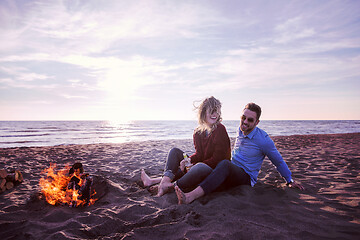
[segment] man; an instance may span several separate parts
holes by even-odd
[[[176,193],[180,204],[185,204],[190,203],[196,199],[213,191],[223,184],[228,187],[232,187],[240,185],[249,185],[254,186],[257,181],[257,177],[264,159],[266,155],[276,167],[278,171],[286,181],[288,186],[294,188],[299,188],[300,190],[304,190],[303,186],[292,179],[290,170],[275,146],[274,143],[265,131],[257,127],[261,113],[261,108],[254,103],[249,103],[244,108],[240,124],[239,133],[236,139],[232,155],[231,161],[227,160],[220,162],[210,175],[196,188],[192,191],[187,193],[182,192],[180,188],[175,187]]]

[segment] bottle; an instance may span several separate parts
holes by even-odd
[[[186,160],[185,165],[187,171],[189,171],[191,166],[192,166],[191,162],[186,153],[183,153],[184,160]]]

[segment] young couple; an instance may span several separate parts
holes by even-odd
[[[221,186],[228,188],[240,185],[247,185],[254,186],[264,158],[267,156],[276,167],[278,171],[286,181],[289,187],[297,188],[304,190],[303,186],[292,179],[290,170],[275,146],[274,143],[265,131],[257,127],[261,113],[261,108],[253,102],[246,105],[242,113],[239,130],[232,153],[231,151],[230,141],[225,128],[221,123],[221,105],[220,101],[213,97],[205,99],[198,108],[198,118],[199,126],[196,128],[193,136],[195,149],[195,153],[188,158],[184,158],[183,153],[180,149],[174,148],[170,150],[162,177],[152,178],[147,175],[143,169],[141,172],[141,178],[145,187],[159,183],[157,196],[162,196],[170,190],[175,189],[178,199],[179,204],[187,204],[204,195],[211,193]]]

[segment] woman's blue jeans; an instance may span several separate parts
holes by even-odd
[[[184,159],[183,155],[183,151],[177,148],[174,148],[169,151],[167,158],[167,161],[165,165],[164,176],[168,176],[172,181],[176,181],[176,183],[181,190],[186,192],[190,191],[200,184],[213,170],[211,167],[204,163],[200,162],[191,167],[187,173],[182,172],[180,168],[180,162]]]
[[[222,160],[216,167],[206,178],[199,186],[204,190],[205,194],[207,194],[214,191],[220,187],[225,188],[229,188],[234,187],[240,185],[251,185],[250,176],[240,167],[232,163],[228,160]]]

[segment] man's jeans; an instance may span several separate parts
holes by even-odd
[[[227,188],[234,187],[240,185],[251,185],[250,176],[240,167],[232,163],[228,160],[222,160],[216,167],[206,178],[200,185],[203,190],[207,194],[214,191],[221,186]]]
[[[177,148],[174,148],[169,151],[164,171],[164,176],[168,176],[172,181],[176,181],[176,183],[182,191],[189,191],[195,188],[199,184],[211,173],[213,169],[205,163],[200,162],[191,167],[191,168],[186,174],[180,170],[180,162],[184,159],[183,154],[184,152]]]

